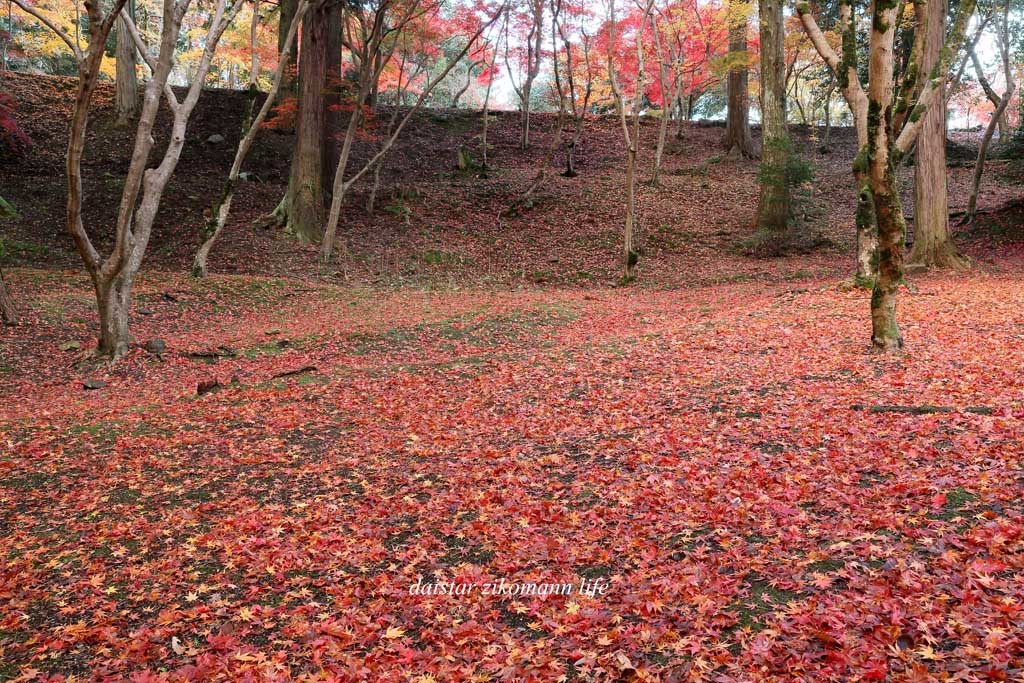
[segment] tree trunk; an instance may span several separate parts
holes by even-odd
[[[90,42],[85,53],[62,32],[58,32],[78,58],[78,81],[65,158],[67,181],[67,227],[94,285],[100,319],[100,331],[97,354],[115,360],[126,353],[131,340],[128,325],[132,281],[141,266],[162,196],[178,162],[187,137],[187,124],[197,102],[221,36],[244,5],[237,2],[227,8],[225,0],[218,0],[212,10],[201,56],[185,98],[181,100],[166,86],[173,64],[183,12],[170,2],[165,3],[159,54],[149,60],[152,76],[147,84],[130,163],[125,179],[114,232],[114,243],[109,256],[104,259],[96,249],[83,223],[81,162],[85,151],[91,97],[98,79],[106,42],[114,17],[104,18],[96,3],[87,3]],[[172,125],[164,154],[156,166],[147,168],[150,153],[154,144],[153,130],[161,100],[172,100]],[[126,0],[115,0],[111,13],[120,12]],[[133,38],[137,37],[130,23],[126,23]]]
[[[877,250],[878,240],[873,197],[870,184],[869,165],[870,157],[869,142],[869,102],[859,77],[856,23],[853,17],[853,7],[850,0],[839,0],[839,28],[842,38],[842,50],[838,55],[830,45],[811,14],[808,5],[801,3],[796,7],[805,31],[819,54],[829,66],[838,86],[852,113],[859,151],[853,161],[852,167],[858,201],[855,223],[857,248],[856,272],[853,282],[862,287],[873,287],[876,279]]]
[[[371,157],[361,169],[346,180],[345,174],[352,142],[355,136],[355,126],[359,120],[359,113],[372,86],[380,74],[374,69],[364,69],[360,76],[360,89],[355,102],[355,110],[351,118],[337,168],[334,172],[331,201],[320,252],[320,261],[325,264],[330,261],[333,251],[341,209],[347,190],[366,173],[374,168],[376,164],[381,163],[413,115],[418,112],[435,87],[449,74],[452,69],[469,51],[473,44],[498,17],[500,12],[478,29],[459,54],[448,62],[446,67],[425,86],[414,103],[391,133],[383,142],[375,155]],[[368,46],[364,51],[364,65],[370,61],[366,55],[378,53],[384,36],[383,22],[374,22],[375,29],[366,37]]]
[[[590,50],[590,38],[584,34],[582,44],[586,77],[582,103],[577,107],[575,95],[575,87],[571,69],[567,69],[570,85],[571,101],[575,119],[573,131],[565,146],[565,152],[566,168],[562,175],[569,178],[578,177],[575,165],[575,155],[581,139],[593,89]],[[565,45],[567,66],[571,66],[571,53],[572,45],[560,24],[560,34]]]
[[[673,112],[673,105],[669,104],[667,109],[663,110],[659,125],[658,137],[655,152],[655,158],[653,164],[653,170],[650,184],[655,187],[660,187],[660,175],[667,135],[669,119]]]
[[[871,196],[874,205],[878,229],[878,273],[871,298],[872,342],[874,347],[886,352],[897,352],[903,345],[896,318],[897,289],[902,280],[905,242],[905,225],[892,156],[891,126],[893,109],[893,73],[894,69],[893,48],[897,12],[895,3],[874,3],[869,53],[869,108],[877,114],[868,118],[868,148],[863,160],[869,181],[865,189]]]
[[[17,313],[12,299],[8,291],[4,280],[2,271],[0,271],[0,317],[5,325],[15,325],[17,322]]]
[[[974,171],[968,205],[965,213],[964,222],[970,224],[974,220],[977,210],[977,202],[988,150],[999,122],[1004,120],[1005,111],[1009,102],[1012,98],[1015,90],[1015,85],[1011,79],[1012,75],[1007,74],[1007,88],[998,106],[991,117],[980,145]]]
[[[1001,20],[997,26],[997,43],[1000,48],[1005,84],[1005,91],[1000,99],[985,81],[981,65],[973,48],[971,54],[979,80],[983,85],[988,96],[996,105],[980,145],[972,182],[972,186],[964,221],[968,224],[972,223],[976,215],[979,190],[984,170],[987,153],[997,126],[999,129],[1001,142],[1006,142],[1006,110],[1016,91],[1016,85],[1013,79],[1013,68],[1011,62],[1009,26],[1010,3],[1008,1],[1003,7]]]
[[[100,322],[100,332],[97,349],[97,354],[115,361],[126,355],[133,340],[129,328],[129,313],[131,305],[131,278],[122,274],[111,281],[95,280],[94,287],[96,292]]]
[[[870,179],[867,168],[862,166],[867,161],[859,155],[854,164],[854,180],[858,198],[855,219],[855,225],[857,241],[857,269],[854,278],[855,285],[867,288],[873,286],[877,277],[877,266],[878,234],[874,200],[870,184]],[[862,153],[866,156],[866,150]]]
[[[521,209],[533,207],[532,198],[534,194],[541,186],[547,177],[550,166],[557,150],[560,145],[566,117],[566,112],[564,104],[564,98],[561,99],[563,103],[560,107],[556,122],[555,130],[543,159],[534,178],[524,193],[513,202],[507,210],[503,212],[503,216],[516,215]]]
[[[677,83],[676,89],[677,91],[676,114],[676,127],[675,136],[678,141],[684,139],[684,121],[688,122],[692,120],[692,116],[695,96],[693,92],[689,93],[686,100],[686,107],[683,106],[682,92],[682,85]]]
[[[996,94],[984,72],[983,67],[978,57],[975,49],[972,49],[970,56],[978,82],[995,109],[999,109],[1001,102],[1001,98]],[[997,117],[997,120],[1000,142],[1005,142],[1010,135],[1008,129],[1004,107],[1004,114]]]
[[[287,62],[280,60],[275,71],[270,90],[258,113],[252,117],[258,91],[252,82],[249,87],[249,100],[247,114],[242,126],[241,137],[232,166],[223,190],[219,205],[215,209],[214,214],[201,231],[201,245],[194,258],[192,272],[193,277],[206,277],[208,256],[227,221],[233,199],[234,191],[243,162],[263,122],[271,109],[284,80],[288,66]],[[282,50],[287,52],[295,42],[298,31],[298,25],[308,6],[307,0],[301,0],[286,32],[286,39]]]
[[[903,268],[906,228],[896,184],[894,170],[890,162],[879,177],[873,172],[871,182],[878,225],[879,268],[872,295],[872,343],[876,348],[888,352],[899,350],[903,345],[896,318],[896,308],[897,290],[903,278]]]
[[[116,64],[115,105],[116,119],[115,126],[120,127],[127,127],[132,119],[138,116],[139,110],[139,93],[136,69],[136,47],[123,18],[119,17],[117,21],[116,38]],[[134,13],[130,11],[135,3],[129,2],[121,12],[131,12],[134,20]]]
[[[285,99],[296,96],[296,79],[295,66],[297,62],[298,48],[298,40],[294,40],[288,45],[287,40],[287,34],[298,6],[298,0],[279,0],[280,13],[278,35],[278,49],[279,59],[284,60],[286,64],[283,73],[283,78],[279,93],[279,99]]]
[[[751,159],[756,156],[749,126],[749,105],[747,35],[747,25],[745,16],[740,17],[730,16],[729,40],[727,57],[729,68],[727,83],[728,103],[726,130],[724,145],[730,154],[737,154]],[[732,13],[738,11],[734,5],[728,10]]]
[[[285,206],[287,229],[302,242],[311,243],[320,238],[324,218],[323,157],[325,119],[324,94],[326,67],[328,10],[326,0],[321,0],[303,19],[302,44],[299,66],[299,107],[296,142]]]
[[[639,253],[634,243],[635,231],[635,172],[637,152],[635,139],[627,148],[627,161],[626,180],[627,192],[626,211],[624,227],[623,273],[622,282],[627,283],[635,279]]]
[[[826,151],[830,150],[830,142],[832,125],[831,118],[831,103],[833,91],[832,87],[830,87],[827,92],[823,104],[825,123],[825,129],[822,144],[822,149]]]
[[[521,115],[521,133],[520,146],[522,150],[528,150],[530,143],[530,123],[532,86],[540,70],[542,55],[541,51],[543,34],[544,11],[546,4],[546,0],[532,0],[532,29],[527,38],[527,49],[526,72],[521,93],[522,110]]]
[[[326,52],[324,112],[324,139],[322,165],[322,174],[325,189],[329,188],[333,171],[337,164],[340,152],[339,135],[342,128],[343,114],[341,110],[342,100],[342,40],[343,16],[341,3],[331,2],[327,14]]]
[[[639,254],[635,241],[636,217],[635,187],[636,163],[640,132],[640,110],[644,91],[645,57],[643,41],[636,41],[638,81],[635,90],[629,120],[627,120],[625,99],[615,71],[615,62],[612,47],[615,43],[615,32],[617,25],[614,0],[608,2],[609,32],[609,43],[607,59],[607,66],[614,98],[616,102],[626,150],[626,198],[623,245],[623,267],[622,284],[627,284],[635,280]],[[643,35],[647,21],[651,19],[654,0],[648,0],[645,5],[641,6],[642,12],[638,33]]]
[[[366,105],[375,108],[379,100],[379,75],[383,68],[382,64],[384,57],[383,53],[378,52],[374,59],[374,68],[373,73],[376,74],[373,79],[370,90],[367,96]],[[401,91],[399,101],[394,104],[400,106],[404,105],[404,91]]]
[[[481,60],[470,63],[467,67],[466,74],[466,80],[462,86],[454,95],[451,102],[450,108],[457,109],[461,98],[472,84],[473,78],[473,69],[484,62]]]
[[[789,232],[790,198],[788,171],[791,146],[787,131],[786,119],[783,9],[781,0],[760,0],[761,101],[763,141],[758,225],[761,230],[770,234],[775,247],[780,249]]]
[[[968,263],[959,253],[951,237],[948,215],[946,152],[946,121],[945,88],[943,87],[934,103],[926,109],[917,145],[915,170],[914,207],[914,240],[908,260],[908,267],[916,269],[941,268],[965,269]],[[920,73],[930,73],[938,61],[945,38],[947,0],[929,0],[927,4],[926,36],[920,66]]]
[[[674,109],[674,104],[677,99],[675,87],[677,83],[677,78],[669,78],[669,64],[665,62],[661,41],[660,30],[656,19],[656,15],[652,15],[652,29],[658,62],[658,76],[662,102],[662,108],[652,173],[651,186],[660,187],[660,174],[667,134],[668,124]]]
[[[524,97],[521,113],[520,149],[525,150],[529,149],[530,139],[529,135],[530,129],[530,84],[525,84],[523,89]]]

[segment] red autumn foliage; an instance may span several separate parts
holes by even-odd
[[[16,153],[23,151],[31,146],[31,141],[18,123],[17,118],[17,104],[11,95],[0,91],[0,149],[5,148]]]
[[[293,130],[295,126],[298,114],[298,102],[297,98],[292,96],[282,98],[280,102],[274,106],[262,125],[262,127],[270,130],[279,130],[284,131]]]

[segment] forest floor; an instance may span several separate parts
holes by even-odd
[[[412,202],[408,227],[394,215],[347,219],[353,255],[346,275],[309,276],[314,254],[285,237],[247,227],[281,188],[252,187],[206,281],[184,275],[194,212],[181,193],[201,191],[202,169],[186,165],[137,291],[133,330],[140,345],[113,368],[88,361],[96,317],[90,287],[61,240],[57,182],[3,168],[2,187],[26,217],[11,230],[41,248],[17,250],[5,269],[24,322],[0,333],[0,680],[93,680],[592,681],[969,681],[1014,680],[1024,674],[1024,289],[1019,206],[999,209],[1017,188],[997,175],[981,206],[993,212],[961,244],[976,260],[969,274],[920,274],[902,291],[899,311],[908,351],[896,358],[872,354],[867,343],[868,293],[835,286],[850,271],[848,177],[817,182],[821,229],[837,246],[785,259],[747,259],[730,246],[749,234],[756,164],[716,160],[706,175],[672,172],[669,195],[641,195],[648,226],[671,218],[673,249],[651,247],[637,286],[616,288],[614,243],[617,189],[610,132],[606,149],[584,154],[585,183],[555,177],[535,210],[494,228],[500,202],[530,178],[526,160],[500,182],[445,178]],[[672,157],[675,170],[713,158],[716,128],[687,128],[692,151]],[[416,585],[453,582],[459,594],[417,595]],[[512,595],[530,584],[572,586],[549,595]],[[403,163],[445,164],[427,151],[402,155]],[[847,167],[838,148],[815,163]],[[157,337],[167,346],[157,355],[140,347]],[[951,167],[951,184],[962,189],[965,170]],[[202,197],[220,182],[208,169]],[[424,258],[427,249],[465,258]],[[513,139],[510,116],[498,138]],[[532,278],[535,261],[549,274]]]
[[[424,112],[413,121],[390,156],[373,216],[365,212],[369,183],[354,187],[339,227],[344,256],[319,276],[353,285],[401,288],[516,288],[543,285],[612,287],[620,277],[622,208],[625,192],[621,126],[611,116],[588,121],[576,158],[579,177],[561,177],[562,154],[531,208],[513,217],[501,216],[529,185],[547,151],[555,115],[533,116],[533,146],[527,153],[518,149],[519,117],[516,112],[496,112],[489,131],[490,177],[455,171],[457,151],[462,144],[480,158],[480,115],[465,110]],[[641,183],[638,189],[639,288],[661,288],[730,282],[847,277],[852,267],[855,200],[850,169],[857,145],[851,129],[835,128],[827,154],[821,150],[822,131],[794,125],[793,136],[816,178],[798,193],[799,227],[818,248],[809,253],[771,259],[748,258],[739,247],[755,232],[758,162],[724,157],[719,143],[724,131],[718,124],[689,124],[679,140],[671,129],[659,188]],[[2,82],[21,108],[19,120],[36,144],[22,158],[0,158],[0,194],[21,213],[20,219],[2,222],[6,266],[79,269],[80,260],[64,228],[64,156],[74,79],[10,74]],[[220,194],[234,154],[246,98],[240,91],[205,92],[193,116],[181,162],[165,194],[145,263],[151,270],[183,272],[190,268],[201,230]],[[210,258],[211,273],[308,278],[317,274],[316,246],[303,246],[279,230],[253,227],[278,204],[286,189],[293,136],[268,131],[259,137],[244,169],[250,179],[239,184],[229,225]],[[95,92],[96,106],[84,163],[85,225],[101,245],[109,243],[135,131],[113,127],[112,90],[106,83]],[[977,134],[956,135],[968,144],[951,147],[949,178],[950,211],[962,211],[966,204]],[[984,268],[993,266],[1007,232],[996,219],[957,234],[961,247]],[[1024,185],[1007,173],[1006,161],[994,160],[985,178],[979,210],[996,211],[1024,196]],[[641,180],[649,180],[659,121],[643,120],[639,162]],[[380,130],[372,130],[354,146],[356,169],[374,152]],[[901,167],[906,206],[912,206],[913,166]],[[162,111],[157,133],[169,130],[169,112]],[[224,143],[209,144],[211,135],[223,135]],[[1019,224],[1009,237],[1020,237]]]

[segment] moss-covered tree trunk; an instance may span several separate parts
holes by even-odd
[[[789,233],[790,193],[788,181],[789,156],[791,151],[786,122],[784,35],[783,4],[781,0],[760,0],[760,20],[761,102],[763,141],[758,219],[759,229],[770,234],[772,241],[778,243],[785,240]]]
[[[878,229],[878,275],[874,285],[871,302],[872,340],[874,347],[887,352],[898,351],[903,345],[896,318],[897,290],[903,278],[905,224],[897,186],[892,154],[893,76],[894,65],[893,51],[897,14],[896,0],[874,0],[870,46],[868,104],[868,146],[866,164],[869,181],[867,189],[871,194],[875,209]]]
[[[325,116],[324,96],[326,69],[328,0],[320,0],[304,18],[302,28],[302,46],[299,64],[299,105],[295,149],[293,156],[289,186],[284,204],[287,230],[303,242],[310,243],[320,238],[324,218],[323,159]]]

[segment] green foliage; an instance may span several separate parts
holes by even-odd
[[[810,162],[795,152],[792,140],[789,136],[766,141],[762,160],[759,170],[759,182],[763,185],[768,185],[779,188],[795,189],[813,180],[814,176],[814,168]]]
[[[456,253],[439,250],[427,250],[422,253],[421,257],[424,262],[430,265],[457,265],[462,264],[465,260],[463,256]]]
[[[3,197],[0,197],[0,219],[16,219],[20,217],[20,215],[12,204],[4,199]]]
[[[770,203],[759,210],[759,226],[757,231],[737,245],[739,252],[751,256],[772,257],[790,253],[805,253],[828,244],[828,240],[823,239],[817,226],[823,212],[817,207],[811,183],[815,176],[813,164],[795,149],[791,138],[786,137],[765,141],[759,173],[759,181],[762,185],[762,201]]]
[[[6,263],[16,260],[39,260],[44,258],[50,253],[50,249],[45,245],[24,241],[7,239],[0,237],[0,263]]]

